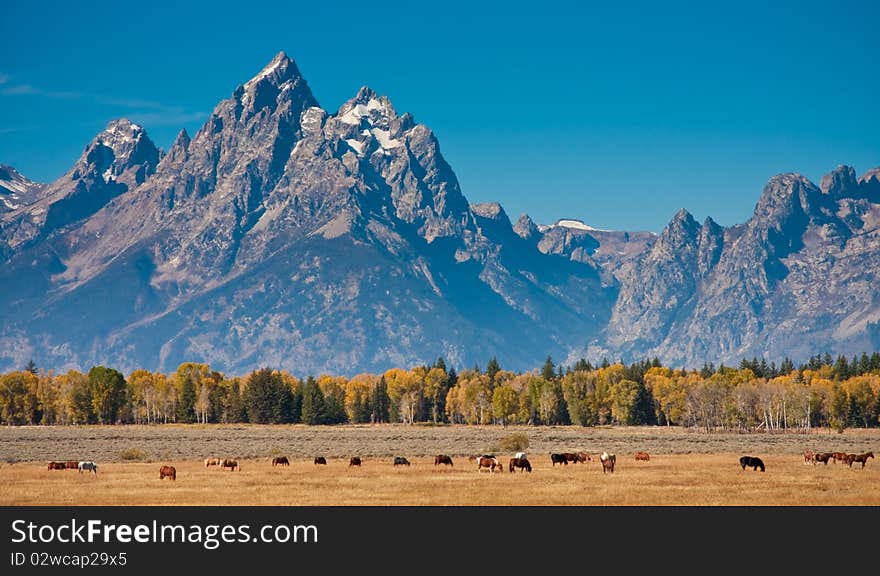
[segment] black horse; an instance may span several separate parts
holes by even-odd
[[[532,469],[531,464],[527,458],[511,458],[509,461],[509,472],[513,473],[515,469],[518,468],[522,471],[524,470],[531,473]]]
[[[760,458],[751,456],[742,456],[739,461],[743,470],[744,470],[748,467],[752,467],[755,472],[759,467],[762,472],[766,471],[765,470],[765,466],[763,462]]]

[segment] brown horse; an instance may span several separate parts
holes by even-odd
[[[176,480],[176,469],[172,466],[164,465],[160,467],[159,473],[160,473],[159,479],[161,480],[167,477],[172,480]]]
[[[273,467],[277,465],[289,466],[289,461],[287,457],[285,456],[282,456],[278,457],[274,457],[272,460],[272,465]]]
[[[608,453],[603,451],[600,456],[600,460],[602,464],[603,468],[603,474],[607,471],[613,474],[614,470],[616,461],[616,454]]]
[[[649,461],[650,457],[648,453],[641,451],[639,451],[635,453],[634,457],[636,461]]]
[[[833,459],[835,463],[840,462],[846,462],[846,459],[848,454],[844,452],[832,452],[831,454],[831,458]]]
[[[859,454],[848,454],[846,460],[847,464],[852,467],[853,462],[861,462],[863,469],[865,466],[868,458],[874,458],[874,453],[871,451],[865,453]]]
[[[514,472],[515,468],[519,468],[521,472],[524,470],[528,472],[532,471],[531,465],[528,459],[523,457],[524,458],[511,458],[509,461],[509,472]]]
[[[50,470],[65,470],[66,466],[64,462],[49,461],[47,469]]]
[[[823,463],[827,466],[828,461],[832,458],[832,453],[827,452],[823,453],[814,453],[814,461]]]
[[[452,458],[449,455],[441,454],[436,456],[435,455],[434,464],[436,466],[442,464],[450,466],[454,466]]]
[[[360,457],[350,457],[349,467],[354,466],[361,466],[361,461]]]
[[[816,461],[816,455],[814,452],[810,451],[804,451],[803,455],[805,464],[811,464],[815,465]]]
[[[493,474],[496,470],[503,471],[503,466],[500,462],[497,457],[493,456],[482,456],[477,459],[477,469],[479,473],[483,468],[487,468]]]
[[[326,465],[327,463],[326,458],[322,456],[318,456],[314,458],[314,464],[317,465]]]
[[[220,466],[221,462],[221,459],[217,457],[209,457],[211,458],[206,458],[204,462],[206,469],[207,467],[216,466]]]
[[[78,461],[66,461],[65,464],[65,468],[68,469],[78,469]]]
[[[587,462],[592,460],[589,454],[585,452],[576,452],[577,458],[576,462]]]
[[[240,472],[241,467],[237,461],[232,459],[221,459],[220,466],[221,470],[228,468],[234,472],[237,468]]]

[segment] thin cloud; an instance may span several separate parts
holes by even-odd
[[[206,118],[210,114],[204,111],[196,112],[186,112],[181,109],[175,110],[167,110],[146,112],[135,112],[128,115],[131,120],[148,127],[150,126],[171,125],[180,125]]]
[[[158,102],[148,100],[136,99],[116,98],[112,97],[96,96],[95,99],[98,103],[110,106],[129,108],[156,109],[167,109],[168,107]]]
[[[37,95],[55,99],[73,99],[80,98],[82,94],[75,92],[69,92],[47,91],[29,84],[15,84],[0,90],[0,94],[7,96]]]
[[[0,96],[15,97],[35,96],[56,99],[87,99],[104,106],[129,109],[134,111],[125,112],[125,116],[146,126],[171,125],[180,125],[206,118],[210,114],[204,111],[190,112],[178,106],[168,106],[157,101],[133,98],[121,98],[113,96],[75,92],[67,92],[46,90],[28,83],[21,83],[9,85],[10,75],[0,74]]]

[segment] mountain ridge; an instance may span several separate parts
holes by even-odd
[[[538,366],[548,354],[557,359],[658,356],[666,362],[726,361],[758,350],[792,356],[824,341],[846,348],[871,343],[870,322],[880,319],[877,291],[871,287],[880,249],[870,229],[880,222],[880,168],[856,178],[852,167],[839,166],[816,185],[797,173],[778,174],[768,181],[748,222],[724,228],[708,218],[700,225],[683,207],[661,233],[599,230],[570,217],[540,226],[523,214],[513,223],[500,203],[469,203],[433,132],[408,113],[398,114],[389,98],[365,86],[334,112],[323,110],[293,60],[281,52],[219,104],[193,137],[183,129],[167,152],[158,150],[142,127],[123,119],[111,121],[65,175],[39,189],[39,198],[0,214],[0,280],[6,288],[0,302],[0,366],[19,366],[31,358],[60,369],[108,362],[122,368],[172,369],[182,361],[205,361],[226,371],[242,372],[265,365],[301,372],[348,374],[431,362],[441,355],[454,365],[467,366],[494,356],[514,370]],[[836,257],[858,261],[858,269],[822,260],[819,241],[834,243]],[[793,316],[819,314],[808,335],[798,341]],[[814,301],[822,272],[835,279],[826,303]]]

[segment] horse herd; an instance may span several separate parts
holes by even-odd
[[[806,464],[842,462],[852,467],[853,463],[860,463],[864,469],[868,458],[874,458],[873,452],[855,453],[806,451],[802,454]],[[494,454],[470,455],[468,461],[476,464],[476,471],[503,472],[505,467],[500,458]],[[552,467],[589,462],[594,459],[586,452],[549,453]],[[80,472],[91,472],[97,475],[97,464],[92,461],[48,461],[48,470],[67,470],[74,469]],[[532,465],[524,452],[518,452],[506,462],[509,472],[532,472]],[[210,457],[203,460],[206,468],[216,467],[220,470],[240,471],[241,467],[237,460],[228,458]],[[750,468],[764,472],[766,468],[764,463],[759,457],[744,455],[738,460],[742,469]],[[603,451],[598,457],[603,473],[614,473],[617,455]],[[167,478],[176,480],[176,467],[162,464],[159,471],[159,480]],[[439,454],[434,457],[434,466],[455,466],[452,457],[446,454]],[[289,466],[291,461],[285,456],[271,457],[271,466]],[[393,467],[404,466],[410,467],[411,463],[404,456],[394,456]],[[650,455],[643,451],[638,451],[634,453],[635,461],[650,461]],[[354,456],[349,459],[349,467],[360,467],[362,463],[361,457]],[[323,456],[315,456],[314,465],[327,465],[327,459]]]
[[[827,452],[817,453],[810,451],[805,451],[803,454],[805,463],[810,464],[822,463],[827,465],[830,459],[835,463],[840,462],[848,464],[851,468],[853,463],[861,463],[864,469],[868,458],[875,458],[872,451],[857,454],[841,452]]]
[[[79,471],[80,473],[84,472],[92,472],[97,476],[97,464],[92,461],[75,461],[72,460],[68,461],[48,461],[48,470],[61,470],[74,469]]]

